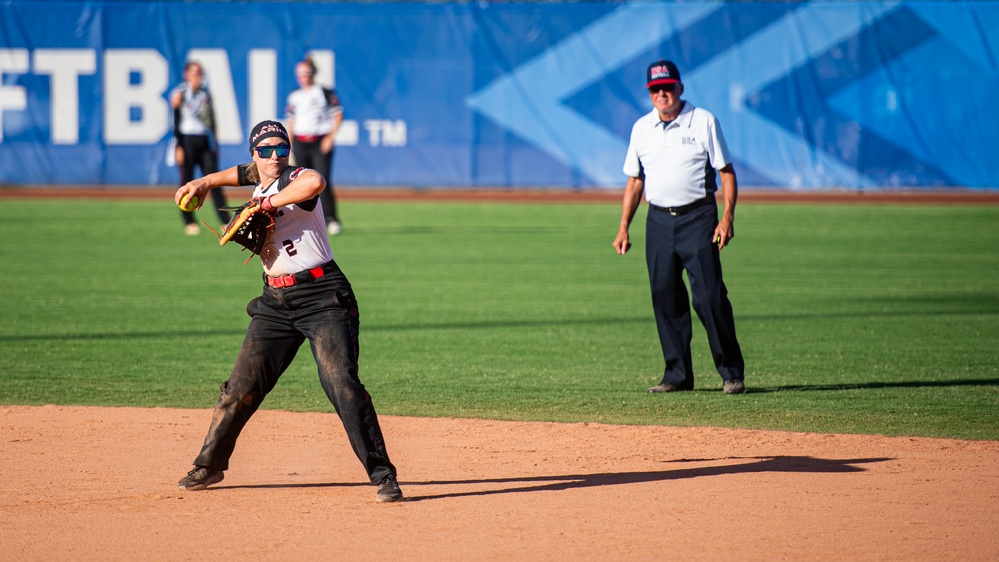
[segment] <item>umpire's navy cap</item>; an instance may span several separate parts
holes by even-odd
[[[647,70],[647,88],[659,84],[672,84],[680,82],[680,73],[675,63],[671,61],[661,59],[650,64]]]

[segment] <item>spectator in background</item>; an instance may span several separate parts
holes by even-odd
[[[198,62],[188,61],[184,68],[184,81],[170,93],[170,103],[174,110],[174,132],[176,143],[175,159],[180,173],[180,185],[184,185],[195,179],[194,172],[196,166],[200,168],[202,176],[218,171],[218,147],[216,139],[214,113],[210,94],[204,84],[204,75],[202,66]],[[226,225],[230,219],[229,213],[222,209],[228,205],[222,188],[210,191],[221,223]],[[184,226],[187,235],[197,235],[200,230],[193,213],[181,210]]]
[[[309,57],[296,64],[295,75],[300,88],[292,92],[287,98],[286,119],[287,127],[292,139],[292,152],[296,165],[317,170],[326,179],[326,187],[320,195],[329,236],[341,233],[341,225],[338,216],[332,177],[333,170],[334,142],[337,131],[343,119],[343,108],[335,90],[324,88],[315,84],[316,66]]]

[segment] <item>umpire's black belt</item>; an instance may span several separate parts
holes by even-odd
[[[321,278],[326,273],[325,264],[311,269],[302,271],[287,275],[275,276],[264,275],[264,279],[267,285],[277,288],[281,288],[290,287],[298,284],[305,283]]]
[[[699,199],[689,204],[673,207],[661,207],[650,203],[650,208],[655,211],[667,213],[673,216],[680,216],[700,207],[716,203],[713,193],[701,199]]]

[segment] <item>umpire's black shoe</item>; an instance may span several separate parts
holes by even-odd
[[[382,502],[395,502],[403,499],[403,494],[394,475],[390,474],[382,479],[382,480],[378,486],[378,490],[376,496],[377,501]]]
[[[745,390],[744,382],[741,380],[726,380],[723,384],[723,390],[725,394],[742,394]]]
[[[203,490],[209,486],[220,482],[224,479],[224,475],[223,471],[215,471],[205,467],[197,466],[178,482],[178,490],[194,491]]]

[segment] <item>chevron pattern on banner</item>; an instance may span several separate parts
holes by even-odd
[[[995,160],[979,158],[971,146],[993,146],[999,139],[999,128],[984,125],[982,116],[999,114],[989,102],[997,91],[998,24],[995,4],[941,3],[806,3],[626,5],[467,97],[468,106],[600,185],[622,185],[621,165],[632,121],[651,107],[640,84],[645,65],[661,56],[679,63],[689,101],[712,111],[720,120],[744,183],[794,188],[841,188],[994,186],[999,173]],[[634,108],[627,121],[604,108],[624,105]]]

